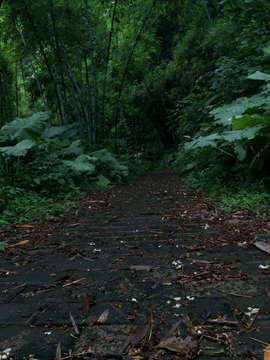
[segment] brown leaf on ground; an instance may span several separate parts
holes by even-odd
[[[147,270],[147,271],[153,268],[153,266],[145,265],[132,265],[128,268],[131,270]]]
[[[80,334],[76,324],[72,315],[70,311],[69,313],[70,319],[73,327],[76,334],[79,335]]]
[[[84,292],[82,296],[83,306],[83,313],[86,318],[88,317],[89,313],[90,304],[89,301],[89,293],[88,295],[85,291],[85,294]]]
[[[185,356],[185,359],[191,359],[196,357],[198,348],[198,341],[190,336],[186,336],[188,337],[170,337],[160,342],[157,347],[161,348],[165,348],[171,351],[179,353],[180,356]]]
[[[9,248],[14,247],[19,245],[23,245],[29,242],[29,240],[23,240],[15,244],[5,244],[5,247]]]
[[[254,243],[255,246],[261,250],[270,254],[270,244],[262,241],[258,241]]]
[[[268,345],[264,350],[264,360],[270,360],[270,345]]]
[[[108,309],[104,311],[98,319],[98,321],[96,322],[103,324],[105,323],[109,315],[109,309]]]
[[[153,312],[155,311],[157,306],[156,303],[155,299],[153,299],[151,304],[151,308],[150,311]]]
[[[256,352],[253,351],[249,351],[248,349],[244,349],[247,350],[241,354],[244,359],[247,360],[257,360],[257,356]]]
[[[16,227],[19,228],[33,228],[36,226],[29,224],[17,224]]]
[[[143,325],[139,325],[134,332],[130,334],[119,351],[119,355],[121,355],[129,344],[132,343],[133,346],[136,346],[145,335],[147,332],[149,328],[149,324],[141,324]]]
[[[56,360],[61,360],[61,343],[59,342],[56,349]]]
[[[126,286],[122,283],[120,283],[119,286],[124,292],[128,293],[128,290]]]
[[[109,302],[107,303],[117,312],[126,320],[128,319],[126,315],[124,314],[122,310],[117,307],[121,307],[121,304],[118,304],[118,306],[115,306]]]
[[[182,321],[181,319],[177,321],[172,327],[165,335],[161,341],[163,341],[168,338],[171,337],[171,336],[175,331],[181,323]]]

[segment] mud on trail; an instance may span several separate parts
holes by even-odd
[[[257,220],[250,212],[239,212],[228,215],[222,214],[197,191],[186,191],[181,185],[179,174],[169,169],[152,171],[146,176],[102,191],[89,193],[65,219],[46,223],[26,224],[2,233],[0,240],[13,239],[0,256],[0,353],[7,349],[8,356],[13,359],[124,359],[190,359],[194,358],[215,359],[263,359],[265,347],[270,343],[270,321],[269,240],[270,222]]]

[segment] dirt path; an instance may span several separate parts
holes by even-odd
[[[260,236],[260,241],[269,240],[269,223],[257,220],[251,214],[239,212],[226,217],[220,213],[196,191],[187,191],[181,187],[179,175],[171,170],[155,170],[143,177],[90,195],[81,201],[71,215],[62,222],[17,229],[1,235],[12,237],[12,242],[6,254],[0,254],[0,352],[10,347],[14,359],[29,358],[30,353],[37,359],[55,359],[57,343],[61,343],[62,359],[172,359],[179,351],[181,359],[197,358],[214,359],[237,358],[256,359],[263,358],[264,343],[270,343],[270,288],[268,263],[270,255],[254,246],[256,234]],[[77,331],[72,325],[70,313],[77,326]],[[253,315],[244,314],[250,312],[249,307],[255,310]],[[255,322],[250,321],[257,314]],[[175,332],[170,331],[174,325]]]

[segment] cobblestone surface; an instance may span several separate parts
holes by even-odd
[[[171,170],[156,170],[141,178],[96,194],[94,202],[88,199],[83,215],[73,219],[65,226],[48,235],[36,244],[21,251],[15,249],[0,257],[0,274],[0,351],[11,347],[11,352],[17,359],[28,358],[31,353],[39,360],[55,358],[57,344],[61,342],[63,355],[81,353],[91,346],[91,354],[80,358],[140,359],[134,355],[118,354],[130,331],[141,324],[149,322],[151,305],[154,298],[156,306],[153,316],[153,331],[160,339],[178,320],[181,314],[193,314],[203,323],[200,313],[204,309],[212,311],[208,319],[222,319],[233,321],[234,308],[240,315],[234,319],[239,325],[210,324],[206,327],[205,337],[198,334],[199,346],[199,358],[209,359],[242,358],[252,359],[251,352],[256,352],[255,359],[263,358],[264,344],[254,340],[270,343],[270,304],[268,295],[270,291],[269,272],[258,267],[267,264],[270,256],[253,246],[242,246],[241,232],[248,224],[249,220],[232,222],[223,217],[211,221],[211,209],[205,209],[197,222],[189,213],[190,207],[199,202],[196,192],[186,192],[181,186],[179,175]],[[250,332],[244,328],[241,320],[248,307],[261,308]],[[214,340],[217,333],[232,332],[231,352],[220,342]],[[82,293],[87,293],[95,305],[91,306],[87,318],[83,316]],[[229,244],[221,235],[226,227],[236,240]],[[174,335],[187,335],[188,324],[181,323]],[[106,309],[110,311],[105,325],[95,322]],[[171,359],[175,353],[165,350],[155,358]],[[79,331],[76,335],[68,314],[71,312]],[[225,266],[230,265],[230,269],[226,276],[219,269],[219,265]],[[158,350],[149,348],[147,357],[153,359]],[[246,315],[248,325],[251,319]],[[111,305],[116,306],[117,312]]]

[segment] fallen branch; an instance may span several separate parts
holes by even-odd
[[[250,329],[255,321],[256,318],[261,308],[259,308],[257,312],[249,325],[247,326],[243,324],[243,325],[248,331]]]
[[[132,253],[128,254],[124,254],[120,257],[123,258],[125,256],[129,256],[138,255],[142,256],[148,253],[150,251],[144,251],[140,253]]]
[[[0,269],[0,272],[3,273],[8,273],[16,275],[20,275],[23,273],[19,273],[12,271],[8,270]]]
[[[221,290],[217,289],[218,292],[224,293],[229,295],[241,297],[248,298],[253,298],[251,296],[247,296],[239,294],[237,294]]]
[[[77,280],[63,285],[63,287],[64,287],[80,282],[86,280],[86,278],[82,278],[82,279]]]
[[[208,324],[228,325],[237,325],[239,324],[238,321],[234,321],[218,320],[206,320],[205,323]]]
[[[21,285],[20,285],[9,290],[10,291],[11,291],[24,286],[27,284],[25,283]]]
[[[257,339],[250,337],[248,338],[254,341],[258,342],[267,346],[270,346],[270,344]]]
[[[204,337],[220,342],[224,342],[224,340],[223,340],[209,336],[205,335],[204,336]]]

